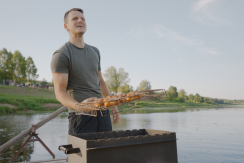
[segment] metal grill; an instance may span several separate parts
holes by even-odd
[[[111,131],[107,132],[85,133],[73,135],[68,135],[68,145],[63,145],[59,146],[60,150],[64,151],[64,153],[68,155],[68,162],[71,163],[81,162],[88,163],[102,162],[111,163],[118,163],[131,162],[135,163],[150,162],[165,162],[178,163],[177,154],[176,133],[167,131],[154,130],[150,129],[140,129],[138,130],[133,130]]]

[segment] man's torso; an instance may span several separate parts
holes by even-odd
[[[85,44],[85,48],[79,48],[69,42],[64,45],[54,53],[51,65],[52,72],[56,72],[67,73],[69,74],[67,89],[67,93],[77,101],[81,102],[86,99],[92,97],[96,97],[101,98],[102,96],[100,88],[100,85],[98,73],[101,70],[100,65],[100,55],[98,49],[92,46]],[[74,112],[73,108],[68,110],[71,112]]]

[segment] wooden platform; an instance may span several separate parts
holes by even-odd
[[[60,158],[62,159],[58,159],[46,160],[42,160],[38,161],[26,162],[24,163],[66,163],[66,158]],[[19,161],[19,163],[20,163],[20,162]]]

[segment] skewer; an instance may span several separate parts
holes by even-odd
[[[103,116],[102,111],[111,109],[112,106],[118,106],[127,105],[128,107],[128,102],[131,102],[145,100],[152,100],[157,98],[160,97],[160,98],[164,96],[165,95],[167,99],[166,91],[163,89],[156,89],[154,90],[149,90],[141,91],[131,92],[127,94],[123,94],[119,95],[109,96],[105,98],[100,98],[99,100],[92,102],[85,102],[77,104],[76,109],[76,114],[84,114],[88,115],[90,114],[86,112],[90,112],[91,116],[98,116],[96,115],[97,113],[95,112],[100,110],[102,116]],[[158,94],[151,94],[152,92],[156,92],[158,91],[163,91]]]

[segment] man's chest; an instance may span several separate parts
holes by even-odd
[[[83,78],[85,77],[96,74],[98,73],[99,61],[99,57],[97,53],[89,51],[84,51],[80,52],[77,52],[72,55],[72,67],[71,74],[73,75],[77,75],[75,76]]]

